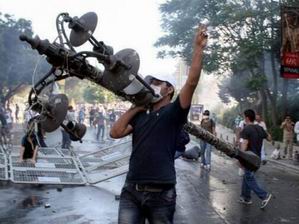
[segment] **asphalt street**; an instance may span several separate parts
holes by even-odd
[[[200,163],[196,161],[186,161],[182,159],[176,160],[177,180],[177,205],[174,223],[183,224],[201,224],[228,223],[232,224],[271,223],[299,223],[299,173],[291,169],[272,163],[268,163],[257,172],[257,178],[262,186],[274,195],[268,206],[263,210],[259,209],[261,201],[254,195],[252,205],[244,205],[238,203],[241,185],[241,178],[238,174],[238,167],[235,160],[231,159],[224,155],[220,155],[214,148],[212,158],[212,168],[210,172],[200,168]],[[60,224],[64,223],[85,224],[117,224],[118,201],[116,197],[120,192],[125,176],[123,175],[95,185],[76,186],[14,184],[8,181],[0,181],[0,223],[12,223],[33,224],[47,223]],[[94,141],[94,130],[90,130],[82,145],[74,144],[74,150],[78,149],[82,153],[92,151],[113,143],[99,144]],[[60,141],[60,131],[48,135],[47,141],[56,144]]]

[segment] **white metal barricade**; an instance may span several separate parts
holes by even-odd
[[[8,170],[7,161],[6,154],[2,153],[0,153],[0,180],[8,180]]]
[[[83,145],[80,146],[80,153],[77,152],[75,148],[71,150],[67,149],[61,149],[59,146],[46,148],[41,146],[38,150],[37,162],[33,164],[31,160],[20,162],[19,157],[21,146],[12,146],[8,151],[0,151],[0,180],[10,180],[14,183],[37,184],[54,184],[75,185],[94,184],[126,173],[128,170],[129,157],[131,152],[131,142],[128,138],[118,141],[110,141],[109,146],[100,148],[94,152],[93,148],[90,153],[83,153],[89,150],[89,144]]]

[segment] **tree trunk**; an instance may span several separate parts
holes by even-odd
[[[266,95],[268,96],[271,107],[271,113],[272,125],[277,126],[278,124],[278,120],[277,107],[277,103],[276,98],[274,101],[274,98],[272,94],[271,94],[269,89],[266,89]]]
[[[266,119],[267,118],[268,106],[267,101],[267,97],[264,89],[260,90],[260,91],[262,103],[262,115],[263,119]]]
[[[277,104],[278,90],[278,79],[279,75],[277,71],[277,66],[275,53],[276,53],[275,49],[273,49],[273,44],[270,53],[271,66],[273,82],[273,91],[272,95],[268,88],[266,92],[270,101],[271,107],[271,114],[273,125],[275,126],[279,125],[278,122]],[[274,10],[272,7],[271,9],[272,14],[271,19],[271,37],[273,41],[275,38],[275,31]],[[271,1],[271,4],[273,4],[273,1]]]

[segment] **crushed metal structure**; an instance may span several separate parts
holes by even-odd
[[[48,148],[39,147],[37,161],[35,164],[28,162],[19,162],[19,156],[20,146],[13,146],[8,149],[2,148],[0,146],[0,180],[7,181],[9,180],[14,183],[32,184],[79,185],[95,184],[126,173],[128,170],[129,157],[131,152],[131,141],[127,139],[125,139],[118,141],[114,141],[107,147],[100,148],[99,150],[93,152],[80,154],[74,150],[63,149],[59,146]]]

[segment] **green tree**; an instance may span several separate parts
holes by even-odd
[[[117,100],[118,99],[114,94],[100,86],[93,83],[88,80],[80,80],[76,78],[68,78],[66,82],[65,91],[70,100],[72,99],[76,102],[81,103],[86,102],[92,104],[99,103],[103,104],[105,103],[109,103]],[[76,91],[73,90],[75,89]]]
[[[24,33],[31,36],[33,33],[31,25],[31,21],[23,19],[15,20],[13,16],[5,14],[0,13],[0,65],[1,69],[0,74],[0,102],[5,104],[23,85],[29,84],[32,80],[33,71],[36,64],[40,56],[38,56],[36,52],[32,51],[27,45],[19,40],[19,34]],[[49,67],[44,65],[46,64],[43,64],[43,71]]]
[[[160,8],[162,15],[162,26],[166,34],[157,41],[155,46],[162,48],[158,56],[163,57],[167,55],[183,57],[187,63],[190,63],[192,49],[193,37],[196,26],[206,20],[210,22],[208,26],[213,29],[209,31],[209,45],[207,49],[204,64],[204,69],[215,74],[229,76],[230,81],[220,85],[224,88],[219,92],[224,95],[222,99],[228,101],[228,95],[232,96],[240,103],[245,101],[250,102],[256,102],[257,108],[263,112],[265,118],[267,116],[268,104],[271,103],[271,116],[273,124],[278,124],[277,100],[279,95],[283,92],[279,84],[283,80],[279,78],[279,74],[280,26],[280,6],[278,1],[270,0],[246,0],[242,1],[236,0],[171,0],[161,5]],[[299,4],[296,0],[282,1],[288,5]]]
[[[91,84],[93,85],[90,85],[84,90],[83,97],[88,103],[102,103],[100,104],[108,103],[112,102],[117,100],[117,99],[114,94],[97,85]]]

